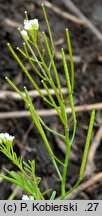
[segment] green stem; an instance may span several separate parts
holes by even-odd
[[[21,97],[28,106],[29,101],[28,103],[28,101],[24,95],[15,85],[8,77],[5,77],[6,80],[9,84]]]
[[[75,190],[78,186],[82,180],[84,176],[86,165],[88,155],[90,143],[92,135],[93,128],[95,117],[95,109],[93,109],[91,115],[89,126],[87,135],[85,147],[83,156],[80,169],[79,178],[75,185],[65,194],[65,198],[67,196]]]
[[[17,193],[17,191],[21,188],[17,185],[14,189],[12,193],[9,197],[8,200],[13,200],[15,197]]]
[[[8,44],[9,49],[16,60],[21,67],[24,72],[34,87],[38,92],[42,99],[50,105],[52,106],[52,105],[46,98],[42,93],[40,89],[34,80],[31,76],[26,68],[21,61],[12,48],[10,44]],[[12,87],[14,87],[15,85],[11,82],[12,83]],[[16,90],[16,87],[15,86],[15,90]]]
[[[40,44],[42,52],[42,56],[44,56],[45,52],[45,50],[44,46],[42,42],[42,40],[38,31],[37,40],[38,38],[38,43]]]
[[[55,168],[60,179],[62,182],[62,177],[58,167],[56,162],[54,158],[52,156],[52,162]]]
[[[56,191],[53,191],[51,196],[50,199],[50,200],[54,200],[56,195]]]
[[[28,52],[27,48],[25,43],[23,43],[25,51],[27,58],[33,69],[40,78],[45,79],[45,78],[37,68],[34,64],[29,55]]]
[[[72,139],[72,142],[70,143],[72,143],[75,136],[77,122],[76,117],[75,109],[73,96],[72,91],[70,80],[69,74],[68,67],[66,60],[66,56],[65,55],[63,47],[61,50],[63,63],[65,74],[66,78],[66,82],[68,90],[69,98],[70,105],[72,112],[73,121],[74,127]]]
[[[44,16],[48,30],[49,35],[52,47],[53,52],[55,48],[54,49],[55,45],[54,47],[54,41],[52,35],[52,33],[49,22],[45,8],[44,4],[42,4],[42,7]]]
[[[78,186],[81,182],[82,180],[83,179],[78,179],[78,180],[72,188],[67,192],[66,193],[64,198],[65,200],[67,196],[68,198],[68,195],[74,191]]]
[[[76,134],[77,124],[77,122],[75,120],[74,125],[73,132],[71,140],[71,145],[72,145]]]
[[[23,51],[23,50],[18,47],[16,48],[26,59],[27,57],[27,56]]]
[[[61,191],[61,199],[64,199],[65,195],[66,191],[65,193],[66,178],[68,167],[68,163],[70,156],[70,152],[71,146],[69,138],[68,128],[66,124],[65,128],[65,132],[66,146],[66,153],[65,157],[64,166],[62,178]]]
[[[89,122],[88,133],[87,134],[85,147],[83,156],[80,170],[80,174],[79,175],[81,179],[83,178],[86,166],[87,159],[90,145],[92,134],[93,128],[95,117],[95,109],[93,109],[91,113],[90,124]]]
[[[26,40],[26,43],[33,57],[36,61],[42,72],[45,78],[48,79],[48,78],[45,71],[42,66],[38,59],[37,58],[32,48],[28,42]],[[34,43],[33,46],[35,46]]]
[[[56,87],[52,78],[49,70],[47,66],[41,53],[37,44],[36,45],[35,47],[38,53],[42,63],[45,70],[48,75],[49,79],[48,80],[50,84],[54,90],[56,96],[59,103],[60,105],[61,99],[59,95],[58,90]]]
[[[54,130],[53,130],[47,126],[41,118],[42,117],[39,117],[40,121],[44,128],[55,135],[60,137],[64,140],[65,140],[65,136],[61,134]]]
[[[66,31],[66,35],[68,47],[70,59],[71,75],[71,83],[72,93],[74,89],[74,66],[73,59],[72,48],[71,43],[69,30],[67,28]]]
[[[64,125],[63,117],[62,119],[61,111],[60,111],[58,106],[56,104],[51,94],[49,89],[44,81],[42,79],[42,83],[47,93],[50,100],[53,105],[53,106],[57,112],[58,114],[58,115],[63,123]]]
[[[38,130],[41,135],[42,139],[43,140],[49,154],[54,165],[58,175],[61,180],[61,175],[55,160],[54,158],[54,154],[53,151],[52,151],[46,136],[43,130],[43,129],[40,124],[38,120],[38,117],[34,111],[34,108],[32,111],[32,108],[29,108],[32,118]]]
[[[54,158],[54,154],[49,144],[48,140],[42,127],[40,122],[40,118],[39,118],[38,114],[37,114],[35,109],[29,96],[28,92],[26,88],[24,88],[26,95],[26,96],[28,100],[30,105],[28,106],[29,108],[29,110],[31,114],[32,119],[34,122],[42,138],[42,140],[43,140],[49,154],[54,165],[60,179],[61,179],[61,175],[56,162]]]
[[[58,88],[61,99],[63,100],[63,96],[61,87],[60,80],[58,74],[58,73],[54,60],[52,58],[52,53],[49,45],[48,40],[44,31],[42,32],[44,39],[47,49],[50,60],[51,62],[52,60],[52,67],[55,75],[56,81]]]

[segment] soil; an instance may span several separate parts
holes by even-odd
[[[82,57],[83,61],[80,63],[75,63],[75,91],[74,95],[76,104],[80,105],[101,102],[102,98],[102,61],[98,61],[98,57],[102,55],[102,44],[88,28],[84,26],[76,24],[73,22],[55,14],[51,9],[47,9],[47,13],[50,21],[53,34],[56,43],[62,39],[62,44],[56,45],[56,49],[59,52],[62,46],[67,50],[65,39],[64,30],[67,26],[70,30],[71,38],[73,49],[73,55]],[[13,46],[15,50],[17,46],[22,46],[21,39],[17,27],[23,25],[24,15],[24,10],[28,11],[29,18],[37,17],[40,23],[41,29],[46,31],[45,23],[43,19],[43,14],[40,6],[37,4],[35,0],[17,0],[5,0],[5,5],[3,0],[0,0],[0,90],[12,90],[5,80],[5,76],[8,76],[20,90],[23,90],[23,86],[26,85],[29,90],[33,89],[33,88],[13,57],[11,55],[6,45],[9,41]],[[30,117],[25,117],[23,118],[15,118],[6,120],[4,119],[0,120],[0,132],[7,132],[15,136],[14,148],[18,155],[23,155],[25,160],[35,159],[36,163],[36,174],[42,178],[40,187],[43,192],[47,187],[57,191],[57,196],[60,196],[60,183],[41,138],[40,137],[38,132],[34,125],[32,125],[32,121]],[[68,189],[77,181],[81,161],[84,148],[90,115],[90,111],[85,113],[78,113],[77,116],[78,126],[74,143],[72,149],[72,155],[70,161],[66,189]],[[102,33],[102,15],[101,11],[102,7],[102,1],[88,0],[83,1],[79,0],[72,0],[77,6],[89,19]],[[102,199],[102,182],[96,184],[79,194],[75,199]],[[10,98],[3,100],[0,99],[0,112],[4,112],[20,110],[26,110],[25,104],[21,101],[16,101]],[[102,142],[95,154],[95,167],[94,171],[84,178],[83,182],[85,181],[97,173],[102,171]],[[0,180],[0,199],[8,199],[14,188],[10,183]],[[56,154],[63,160],[64,158],[64,154],[58,144],[59,141],[54,136],[47,132],[52,148]],[[0,172],[2,172],[4,167],[10,170],[17,170],[8,159],[4,155],[0,154]],[[55,117],[45,117],[44,119],[47,125],[58,130],[62,130],[58,117],[54,116]],[[93,134],[93,139],[102,123],[102,116],[101,111],[97,111]],[[56,58],[56,62],[63,88],[66,84],[63,72],[63,67],[60,59]],[[43,103],[40,98],[37,98],[32,101],[37,109],[43,108],[48,109],[48,105]],[[65,6],[62,1],[52,0],[51,3],[57,6],[62,10],[70,12]],[[16,199],[21,199],[23,191],[19,190],[15,198]],[[37,82],[42,87],[36,75],[30,70],[31,74]],[[72,131],[71,117],[69,116],[71,125],[69,130]],[[48,195],[45,199],[49,199]],[[26,62],[26,66],[28,66]]]

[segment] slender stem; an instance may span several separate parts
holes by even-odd
[[[53,52],[55,48],[54,49],[55,45],[54,47],[54,41],[52,35],[52,33],[49,22],[45,8],[44,4],[42,4],[42,7],[44,16],[48,30],[49,35],[52,47]]]
[[[42,79],[42,83],[47,93],[50,100],[53,105],[53,106],[56,110],[58,114],[58,115],[63,123],[64,124],[63,118],[62,117],[61,112],[59,108],[56,104],[51,94],[49,89],[44,81]]]
[[[47,49],[50,60],[51,62],[52,60],[52,67],[55,75],[56,81],[58,87],[59,93],[61,97],[62,101],[63,100],[63,96],[61,87],[60,80],[58,74],[58,73],[54,60],[52,58],[52,54],[49,43],[48,44],[48,40],[44,31],[42,32],[44,39]]]
[[[72,188],[67,192],[66,192],[64,199],[66,198],[66,196],[67,196],[75,190],[81,182],[83,180],[79,178],[78,180]]]
[[[64,166],[64,163],[54,155],[55,160],[63,166]]]
[[[61,108],[63,114],[64,124],[65,139],[66,143],[66,152],[65,156],[64,165],[62,177],[61,188],[61,198],[62,200],[65,196],[66,191],[65,190],[66,182],[66,178],[68,167],[69,158],[70,154],[71,145],[69,137],[69,131],[68,120],[65,106],[63,102],[62,101]]]
[[[49,77],[48,82],[49,80],[50,85],[51,85],[55,92],[55,94],[60,105],[61,100],[60,95],[59,95],[57,87],[56,87],[52,78],[49,70],[47,66],[41,53],[37,44],[36,45],[35,47],[39,55],[44,68],[47,73]]]
[[[25,13],[25,19],[28,20],[28,15],[26,10]]]
[[[54,165],[58,175],[61,180],[61,175],[56,162],[54,158],[54,154],[53,151],[52,151],[46,136],[43,130],[43,129],[38,121],[38,117],[39,116],[35,115],[35,111],[33,114],[32,112],[32,108],[29,109],[33,120],[36,125],[37,128],[40,133],[46,147],[48,152],[49,152],[49,154]]]
[[[54,200],[56,195],[56,191],[53,191],[51,196],[50,199],[50,200]]]
[[[65,74],[66,78],[66,82],[68,90],[70,103],[72,111],[73,119],[76,120],[75,111],[74,107],[74,103],[72,94],[72,90],[70,80],[68,67],[65,54],[64,50],[62,47],[61,51],[63,63]]]
[[[56,162],[54,158],[52,156],[52,162],[55,168],[60,179],[62,182],[62,176],[60,172]]]
[[[40,78],[45,79],[45,78],[37,68],[34,64],[29,55],[28,52],[27,48],[25,43],[23,43],[25,52],[28,60],[31,65],[33,69]]]
[[[23,70],[28,78],[29,78],[30,81],[34,87],[39,93],[41,97],[44,97],[38,86],[35,82],[34,79],[32,79],[31,75],[29,73],[26,68],[23,64],[19,58],[16,54],[14,50],[12,48],[10,44],[8,44],[9,49],[14,57],[15,57],[16,60]]]
[[[8,77],[5,77],[6,80],[13,89],[19,94],[26,104],[28,104],[29,103],[25,96],[24,95],[15,85]]]
[[[42,51],[42,55],[43,57],[45,53],[45,49],[44,46],[42,42],[42,40],[40,36],[39,31],[37,36],[38,40],[38,43],[39,41]]]
[[[19,190],[20,187],[17,185],[14,189],[10,196],[9,196],[8,200],[13,200],[16,195],[18,190]]]
[[[16,49],[26,58],[27,58],[27,56],[22,50],[22,48],[21,50],[18,46]]]
[[[65,192],[66,178],[68,167],[68,163],[70,156],[70,151],[71,147],[69,137],[68,128],[66,124],[65,128],[65,132],[66,146],[66,153],[65,157],[64,166],[62,178],[61,191],[61,199],[64,199],[66,191]]]
[[[47,126],[41,118],[40,116],[39,118],[41,123],[44,127],[46,129],[55,135],[60,137],[64,140],[65,140],[65,136],[61,134],[54,130],[53,130]]]
[[[36,61],[42,72],[45,78],[48,79],[48,78],[45,71],[42,66],[38,59],[37,58],[32,48],[28,42],[27,40],[26,43],[33,57]],[[33,45],[34,47],[34,44]]]
[[[86,166],[87,159],[90,145],[92,134],[93,128],[95,117],[95,109],[93,109],[91,113],[90,124],[89,122],[88,133],[87,134],[85,147],[83,156],[80,170],[80,175],[79,175],[81,179],[83,178]]]
[[[72,91],[70,80],[69,74],[68,67],[66,60],[66,56],[65,55],[63,47],[61,50],[63,63],[64,67],[64,68],[66,79],[67,89],[68,87],[69,100],[72,112],[73,121],[74,125],[73,135],[72,138],[72,142],[70,143],[72,143],[75,136],[77,122],[76,117],[75,108],[74,104],[74,100],[73,96]]]
[[[72,93],[74,89],[74,64],[73,59],[72,48],[71,43],[69,30],[67,28],[66,31],[66,35],[68,47],[70,59],[71,75],[71,81]]]
[[[52,105],[46,98],[42,93],[39,87],[31,76],[26,68],[21,61],[12,48],[10,44],[8,44],[9,49],[16,60],[21,67],[24,72],[34,87],[36,89],[43,100],[52,106]],[[12,85],[13,87],[13,84]]]
[[[26,96],[28,100],[30,105],[29,106],[29,110],[31,114],[32,119],[34,122],[42,138],[42,140],[43,140],[49,154],[54,165],[58,175],[61,180],[61,175],[58,167],[54,157],[55,157],[53,152],[51,148],[45,133],[41,125],[39,116],[38,115],[36,112],[36,111],[29,96],[28,92],[26,88],[24,88],[26,95]]]
[[[93,125],[94,125],[95,113],[95,109],[93,109],[91,115],[89,126],[87,135],[86,142],[85,146],[84,153],[81,164],[80,169],[79,178],[75,185],[64,195],[67,196],[75,190],[82,180],[84,176],[86,165],[88,155],[90,143],[92,135]]]
[[[77,122],[74,122],[73,135],[72,133],[71,144],[72,145],[76,134],[77,124]]]

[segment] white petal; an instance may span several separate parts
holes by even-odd
[[[26,30],[22,30],[21,33],[22,37],[26,40],[29,40],[29,38],[28,34]]]
[[[29,197],[27,195],[23,195],[22,198],[22,200],[29,200]]]
[[[2,133],[1,132],[0,137],[2,140],[5,139],[9,141],[13,141],[14,137],[15,136],[12,136],[7,133]]]
[[[30,20],[24,20],[24,29],[29,31],[30,30],[38,30],[39,26],[38,19],[34,19]]]
[[[22,36],[27,36],[28,35],[26,30],[22,30],[21,32]]]

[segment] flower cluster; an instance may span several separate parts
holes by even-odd
[[[7,133],[0,133],[0,144],[4,143],[5,144],[10,144],[10,146],[13,142],[14,138],[14,136],[12,136]]]
[[[22,198],[22,200],[34,200],[34,197],[33,196],[29,196],[29,198],[27,195],[23,195]]]
[[[28,34],[26,30],[22,30],[21,33],[22,36],[24,40],[29,40],[29,38]]]
[[[3,140],[5,139],[9,141],[13,141],[14,140],[14,136],[12,136],[7,133],[0,133],[0,139]]]
[[[29,40],[29,36],[28,33],[31,34],[37,31],[38,31],[39,27],[38,19],[34,19],[30,20],[26,19],[25,21],[24,19],[24,28],[21,32],[21,34],[24,40],[27,40],[25,41]]]
[[[38,19],[33,19],[31,20],[24,20],[24,29],[28,31],[33,30],[38,30],[39,28],[39,26]]]

